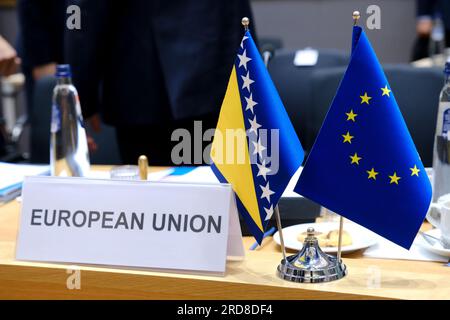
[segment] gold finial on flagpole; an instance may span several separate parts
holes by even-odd
[[[245,31],[248,31],[250,22],[250,19],[247,17],[243,17],[241,21],[241,22],[244,27]]]
[[[138,159],[139,175],[141,180],[147,180],[148,172],[148,160],[146,156],[145,155],[141,155]]]
[[[358,11],[354,11],[352,15],[353,19],[354,26],[356,26],[358,22],[358,21],[360,18],[360,12]]]

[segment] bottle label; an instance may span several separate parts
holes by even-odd
[[[447,137],[448,137],[448,133],[450,130],[450,107],[443,112],[442,135],[442,136]]]
[[[52,107],[51,129],[51,133],[55,133],[59,131],[61,128],[61,114],[58,107],[57,106],[53,104]]]

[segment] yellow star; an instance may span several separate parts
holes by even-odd
[[[348,131],[347,132],[344,136],[343,134],[342,136],[344,139],[343,143],[346,143],[347,142],[351,144],[351,140],[355,137],[353,135],[352,137]]]
[[[351,121],[350,120],[354,122],[355,122],[357,114],[354,113],[352,109],[349,113],[346,113],[347,117],[347,121]]]
[[[402,178],[400,176],[399,178],[396,174],[396,172],[393,172],[395,173],[391,176],[388,177],[392,180],[390,180],[390,184],[394,183],[398,185],[398,181]]]
[[[360,96],[361,100],[361,104],[365,103],[369,105],[369,100],[372,99],[372,98],[367,95],[367,92],[365,92],[363,96]]]
[[[382,89],[381,87],[382,93],[383,91],[382,96],[388,95],[386,96],[390,97],[390,93],[391,91],[392,90],[388,89],[387,85],[383,88]]]
[[[414,168],[410,168],[411,172],[412,170],[411,176],[415,176],[414,175],[418,177],[419,176],[420,168],[419,170],[415,164]]]
[[[359,155],[356,153],[352,156],[350,156],[351,160],[351,164],[355,164],[355,162],[358,166],[359,165],[359,161],[363,158],[357,156]]]
[[[373,169],[375,168],[373,168],[369,171],[365,171],[367,172],[369,176],[368,175],[368,179],[372,179],[376,180],[376,175],[380,174]]]

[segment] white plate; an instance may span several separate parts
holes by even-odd
[[[323,232],[323,233],[339,229],[339,224],[336,222],[325,222],[321,223],[310,223],[291,226],[283,228],[283,232],[285,247],[294,250],[301,250],[303,243],[297,240],[298,235],[306,231],[309,227],[313,227],[316,232]],[[350,233],[353,241],[352,245],[342,247],[342,253],[348,253],[367,248],[375,244],[378,236],[372,232],[358,225],[351,222],[344,222],[344,230]],[[321,247],[322,250],[327,253],[337,253],[337,247]],[[278,244],[280,244],[280,239],[278,231],[273,237],[274,241]]]
[[[416,241],[417,245],[418,245],[426,250],[427,250],[441,256],[448,257],[450,258],[450,249],[445,249],[441,244],[437,243],[433,245],[429,244],[421,235],[418,235],[418,241]],[[425,233],[437,238],[441,238],[441,233],[439,229],[433,229],[426,232]]]

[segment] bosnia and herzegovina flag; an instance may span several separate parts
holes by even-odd
[[[304,155],[302,147],[277,92],[250,34],[247,30],[243,38],[232,70],[225,97],[221,109],[211,151],[212,170],[221,182],[231,184],[236,196],[238,210],[245,220],[256,240],[261,243],[266,225],[269,221],[280,198],[291,178],[300,166]]]
[[[403,247],[409,249],[424,219],[431,200],[431,188],[429,180],[387,80],[374,52],[363,30],[356,26],[353,31],[352,55],[351,60],[299,179],[295,191],[304,196],[341,215],[360,224]]]

